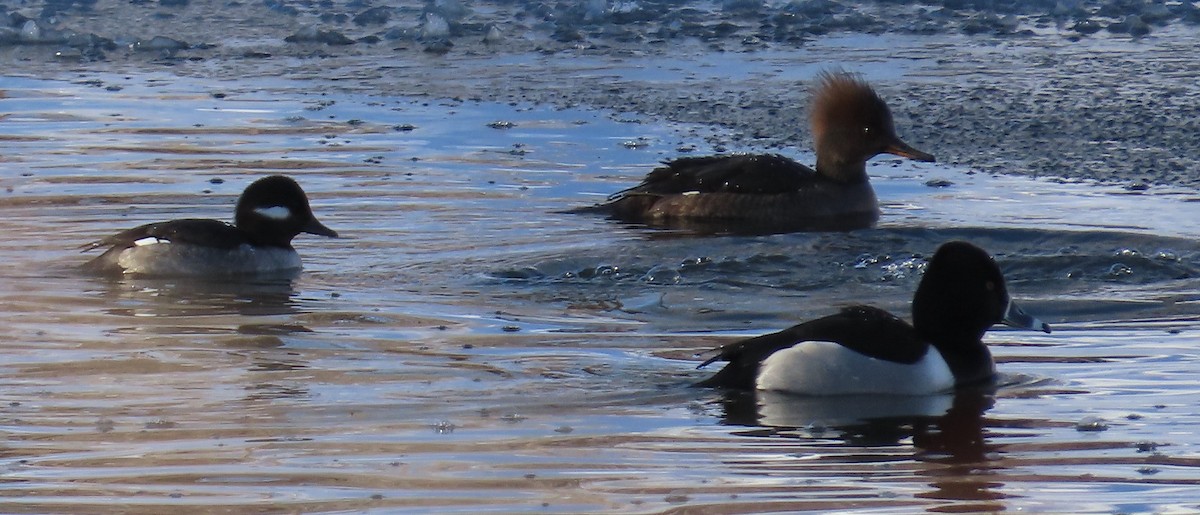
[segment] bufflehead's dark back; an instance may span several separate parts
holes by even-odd
[[[98,273],[146,276],[189,276],[200,277],[274,273],[298,270],[301,266],[300,258],[291,245],[292,239],[301,232],[337,238],[337,233],[320,223],[312,213],[306,194],[293,179],[279,174],[257,180],[245,189],[235,205],[235,225],[209,219],[181,219],[147,224],[124,231],[84,246],[86,251],[101,247],[110,247],[103,254],[85,264],[85,269]]]

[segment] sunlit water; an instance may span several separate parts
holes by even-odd
[[[332,96],[306,91],[303,83],[183,82],[168,76],[114,75],[74,82],[0,78],[0,221],[6,241],[0,248],[0,426],[7,435],[0,454],[0,491],[6,512],[163,512],[169,505],[204,511],[557,512],[752,512],[813,510],[916,511],[1143,512],[1200,510],[1200,424],[1195,321],[1200,310],[1200,204],[1194,191],[1133,192],[1109,186],[987,176],[952,166],[879,159],[869,169],[885,211],[877,229],[847,233],[718,237],[650,229],[556,211],[587,204],[634,183],[656,162],[694,145],[685,129],[621,114],[426,99]],[[947,239],[971,239],[997,256],[1016,298],[1057,329],[1052,335],[995,330],[988,338],[1005,380],[999,391],[915,399],[804,399],[774,395],[750,397],[687,387],[712,371],[696,371],[697,354],[738,337],[776,330],[853,302],[869,302],[904,314],[928,255]],[[295,280],[224,284],[171,280],[114,281],[81,275],[79,246],[121,229],[178,216],[231,219],[234,199],[252,179],[269,173],[291,174],[309,192],[317,217],[346,238],[297,238],[307,269]]]

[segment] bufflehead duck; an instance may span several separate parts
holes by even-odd
[[[290,241],[301,232],[337,238],[337,233],[321,224],[314,216],[305,193],[293,179],[277,174],[257,180],[245,189],[236,204],[234,225],[212,219],[181,219],[148,224],[121,232],[85,246],[84,252],[101,247],[110,247],[107,251],[84,265],[86,269],[100,273],[146,276],[221,276],[276,273],[300,270],[301,262]]]
[[[810,395],[890,394],[921,395],[949,391],[955,388],[988,383],[995,378],[993,358],[981,339],[986,330],[998,323],[1050,333],[1050,326],[1023,312],[1009,297],[1001,271],[986,251],[968,243],[957,241],[941,245],[929,263],[912,301],[912,325],[879,308],[864,306],[845,307],[840,313],[800,324],[785,330],[720,347],[718,355],[700,364],[700,368],[717,361],[729,362],[724,368],[699,386],[780,391]]]
[[[674,159],[651,171],[640,184],[614,194],[605,203],[571,211],[601,213],[620,220],[670,226],[686,226],[709,222],[736,228],[740,222],[750,229],[773,228],[780,230],[848,230],[873,226],[880,212],[866,172],[866,161],[882,152],[931,163],[935,157],[910,146],[896,136],[891,111],[870,85],[856,75],[841,71],[828,71],[818,75],[810,116],[817,158],[816,170],[778,154],[737,154]]]

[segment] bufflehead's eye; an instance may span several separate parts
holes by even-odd
[[[269,207],[263,207],[255,208],[254,212],[261,216],[274,220],[278,220],[280,221],[290,219],[292,215],[289,208],[282,206],[273,206]]]
[[[869,135],[873,132],[870,126],[864,126],[862,129],[862,133],[865,135]]]
[[[989,292],[995,291],[996,285],[993,281],[988,281],[986,282],[985,283],[985,289]]]

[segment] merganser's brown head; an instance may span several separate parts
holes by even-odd
[[[865,162],[880,153],[888,153],[924,162],[935,162],[934,156],[916,149],[903,142],[896,134],[890,109],[871,87],[857,75],[838,70],[823,72],[818,76],[811,107],[811,126],[814,137],[818,172],[833,179],[849,182],[866,181]]]

